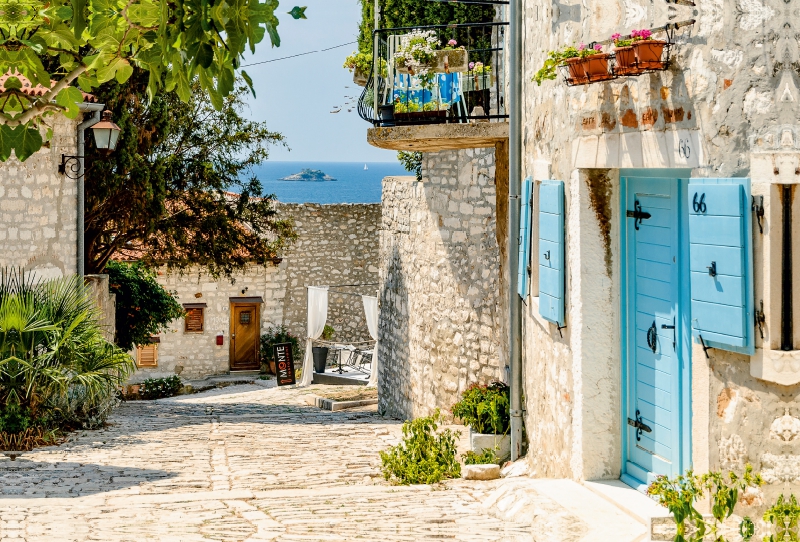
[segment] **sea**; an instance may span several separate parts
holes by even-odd
[[[307,162],[267,161],[253,171],[268,194],[276,194],[278,201],[290,203],[381,203],[381,180],[387,176],[409,175],[398,162]],[[315,182],[293,181],[282,181],[278,179],[298,173],[304,169],[320,170],[338,181]]]

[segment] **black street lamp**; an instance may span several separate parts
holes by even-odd
[[[111,114],[109,110],[102,111],[102,119],[91,126],[94,136],[96,146],[98,150],[107,153],[113,152],[116,148],[121,129],[112,121]],[[84,176],[81,160],[85,157],[81,156],[66,155],[62,154],[62,160],[58,167],[58,172],[72,179],[78,179]]]

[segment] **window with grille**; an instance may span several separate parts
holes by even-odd
[[[158,363],[158,344],[154,343],[140,346],[137,347],[137,355],[136,362],[138,367],[157,367]]]
[[[204,308],[186,308],[185,327],[185,332],[204,332]]]

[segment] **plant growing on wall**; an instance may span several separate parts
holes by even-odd
[[[211,4],[194,0],[59,0],[49,2],[21,0],[7,3],[0,14],[0,74],[8,74],[0,95],[0,161],[6,161],[13,152],[23,161],[53,136],[47,119],[58,113],[75,119],[84,100],[81,90],[90,92],[101,84],[114,80],[122,85],[131,77],[135,67],[148,71],[146,94],[150,101],[161,89],[174,90],[182,101],[190,100],[194,80],[216,109],[222,108],[224,98],[234,91],[236,75],[240,73],[252,90],[250,79],[240,68],[241,59],[267,37],[273,46],[280,45],[275,14],[278,0],[222,0]],[[40,93],[26,93],[21,76],[42,89]]]
[[[131,350],[137,345],[148,344],[150,337],[168,329],[168,325],[173,321],[186,315],[183,307],[177,302],[175,293],[166,291],[157,281],[154,272],[137,263],[131,264],[114,261],[109,261],[105,270],[109,277],[110,291],[116,295],[116,332],[115,341],[117,345],[126,350]]]
[[[385,479],[399,485],[422,484],[434,484],[446,479],[459,477],[461,472],[460,465],[456,458],[456,447],[459,434],[448,429],[437,432],[441,421],[440,411],[437,409],[433,415],[404,422],[402,429],[403,439],[399,444],[381,452],[382,470]]]
[[[462,393],[461,399],[451,408],[453,415],[471,428],[473,432],[483,434],[507,434],[510,424],[510,395],[508,385],[496,381],[486,385],[474,384]]]
[[[772,526],[774,532],[769,538],[765,537],[765,542],[795,541],[800,540],[800,506],[795,495],[791,494],[788,498],[781,494],[774,505],[767,509],[763,516],[763,520]]]
[[[539,86],[545,80],[555,80],[557,73],[557,68],[565,64],[567,59],[579,57],[579,51],[576,46],[571,45],[547,52],[547,57],[544,63],[534,76],[533,79]]]
[[[398,160],[406,171],[414,173],[416,177],[417,181],[422,181],[422,163],[423,157],[421,152],[413,152],[399,151],[397,155]]]

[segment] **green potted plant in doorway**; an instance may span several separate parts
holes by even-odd
[[[324,373],[329,349],[327,346],[312,346],[312,352],[314,364],[314,371],[318,373]],[[331,326],[326,324],[320,337],[324,341],[331,341],[336,330]]]

